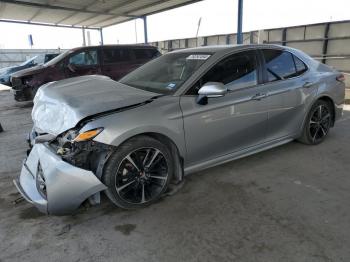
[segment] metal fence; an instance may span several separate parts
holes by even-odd
[[[266,29],[257,31],[245,32],[243,38],[245,44],[254,43],[265,43],[278,44],[293,47],[304,51],[314,58],[345,73],[347,86],[350,87],[350,21],[338,21],[336,22],[331,22],[305,25],[282,28]],[[152,45],[157,46],[163,53],[178,49],[201,46],[235,44],[237,38],[236,34],[230,34],[226,35],[219,35],[194,38],[170,40],[157,42],[153,42]]]
[[[3,68],[8,66],[17,65],[25,61],[34,56],[49,53],[58,53],[63,50],[55,49],[0,49],[0,68]]]

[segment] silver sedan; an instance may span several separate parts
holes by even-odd
[[[116,82],[104,76],[84,76],[46,84],[40,88],[35,98],[32,115],[34,126],[29,138],[32,149],[23,165],[21,174],[14,182],[21,194],[43,212],[58,215],[74,212],[85,200],[94,205],[100,203],[100,194],[103,190],[112,202],[123,208],[135,208],[147,206],[158,200],[172,184],[181,183],[184,175],[281,145],[296,139],[306,144],[315,145],[323,141],[336,121],[341,116],[345,93],[344,76],[335,70],[314,60],[304,53],[295,49],[271,45],[243,45],[233,46],[202,47],[171,52],[148,63]]]

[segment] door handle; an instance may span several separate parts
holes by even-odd
[[[306,81],[303,85],[302,87],[305,88],[309,88],[315,84],[312,82]]]
[[[255,100],[260,100],[266,97],[268,95],[265,93],[260,93],[256,94],[250,99]]]

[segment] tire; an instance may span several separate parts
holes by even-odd
[[[302,136],[297,140],[305,144],[312,145],[316,145],[324,141],[325,138],[327,137],[333,122],[333,112],[332,107],[329,102],[322,100],[317,100],[313,105],[310,110],[305,121],[302,133]]]
[[[107,186],[105,193],[114,204],[125,209],[130,209],[141,208],[152,204],[160,198],[166,190],[172,178],[174,170],[174,162],[170,151],[168,147],[159,141],[149,136],[137,136],[123,143],[111,156],[106,164],[102,178],[102,182]]]
[[[40,87],[41,86],[34,86],[36,87],[28,88],[29,90],[29,95],[31,99],[32,100],[33,100],[37,92]]]

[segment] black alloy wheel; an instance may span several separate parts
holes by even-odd
[[[168,180],[168,166],[165,158],[161,151],[155,148],[140,148],[130,153],[123,159],[118,168],[116,176],[117,178],[115,182],[115,188],[118,194],[123,200],[132,204],[144,204],[150,201],[159,195],[163,190],[166,185],[166,181]]]
[[[111,155],[104,169],[104,173],[102,179],[103,183],[107,186],[106,194],[113,203],[120,207],[128,209],[147,206],[158,200],[166,190],[174,172],[174,163],[173,158],[169,149],[166,145],[152,137],[146,136],[139,136],[130,139],[117,148],[117,150]]]
[[[331,112],[330,112],[328,107],[322,104],[321,104],[314,108],[309,122],[309,131],[312,142],[316,144],[322,141],[327,135],[329,131],[331,124],[332,119],[331,116]]]
[[[333,116],[333,112],[331,103],[323,100],[317,100],[310,110],[305,122],[302,135],[298,140],[303,143],[307,144],[314,145],[321,143],[325,139],[329,133],[330,129],[332,126],[334,117]]]

